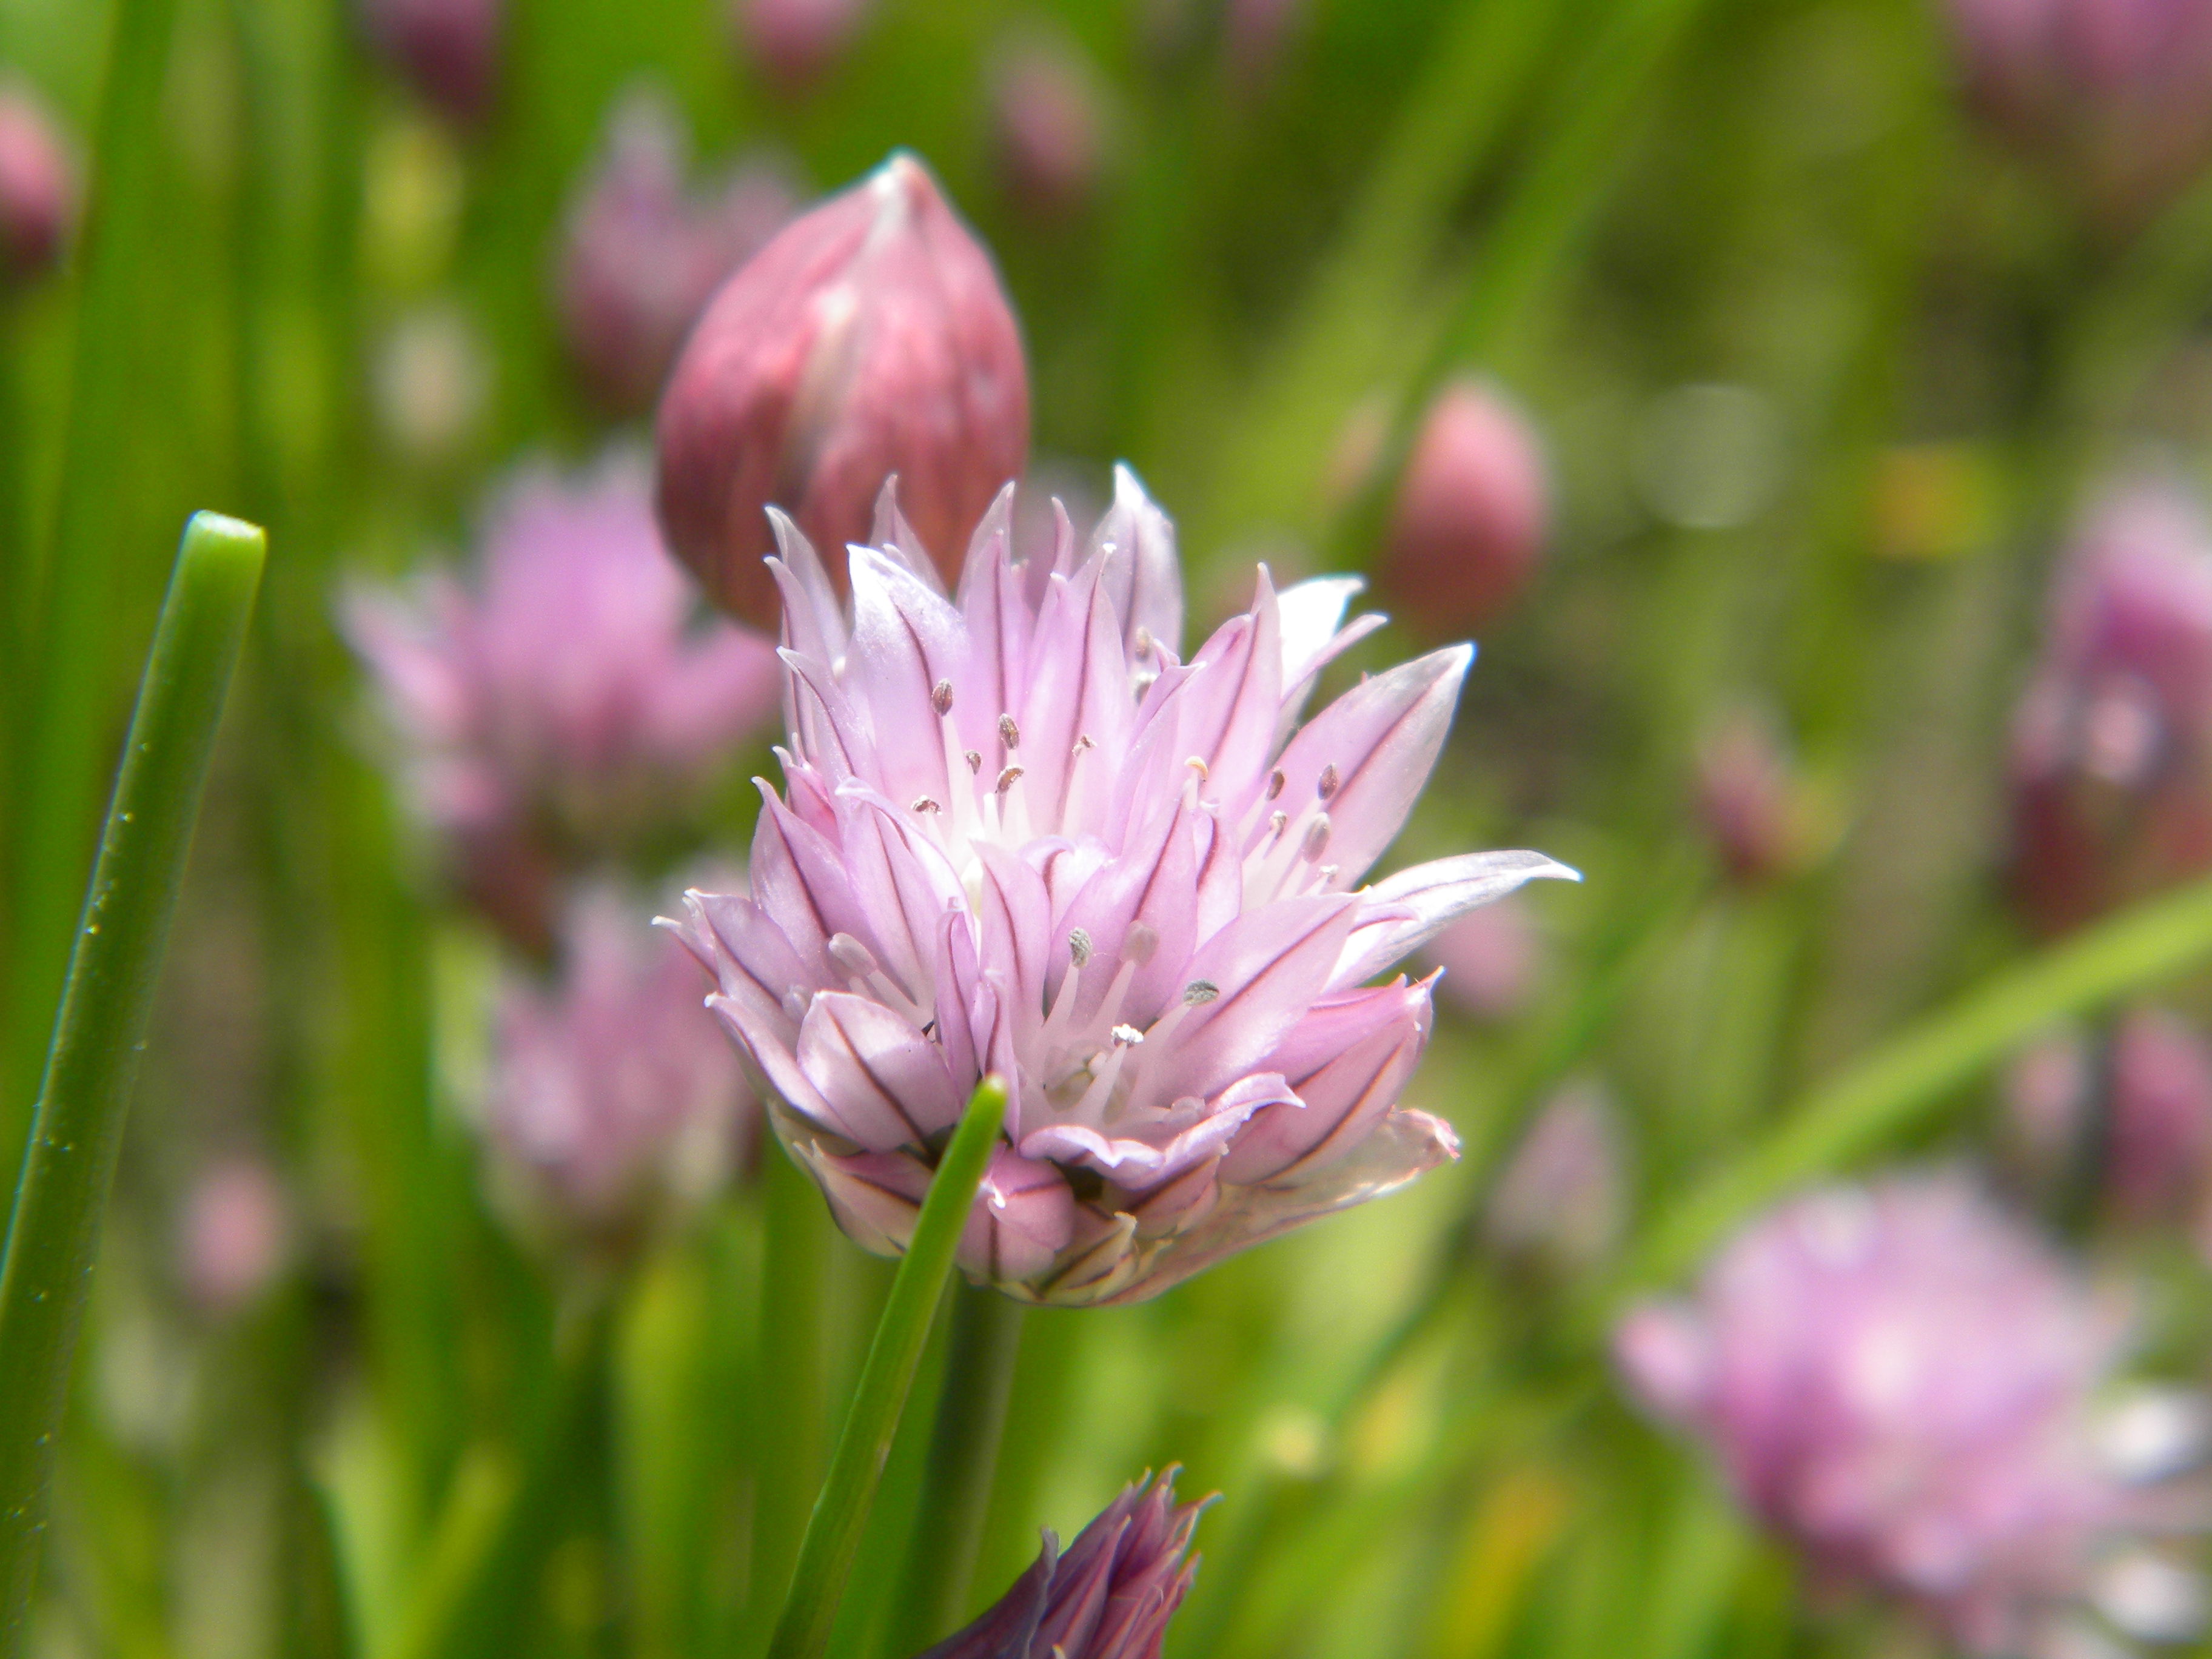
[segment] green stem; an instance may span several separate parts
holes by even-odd
[[[1005,1120],[1006,1080],[993,1074],[979,1085],[933,1179],[872,1342],[832,1462],[802,1542],[791,1589],[769,1650],[771,1659],[818,1659],[826,1649],[840,1599],[853,1565],[862,1531],[980,1182]]]
[[[142,684],[93,880],[85,902],[0,1268],[0,1656],[23,1652],[73,1349],[159,969],[216,732],[264,561],[266,538],[258,528],[204,512],[187,525]]]
[[[811,1501],[819,1490],[825,1440],[825,1334],[823,1309],[830,1231],[820,1194],[805,1172],[771,1139],[762,1152],[763,1241],[759,1310],[760,1347],[754,1409],[756,1436],[753,1470],[756,1489],[749,1602],[761,1609],[747,1653],[759,1652],[771,1618],[788,1588]]]
[[[1024,1305],[991,1288],[956,1284],[945,1375],[902,1582],[884,1651],[896,1655],[919,1651],[947,1636],[966,1613],[1005,1430],[1024,1322]]]

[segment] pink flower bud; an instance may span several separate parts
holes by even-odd
[[[2106,1187],[2110,1200],[2122,1217],[2139,1223],[2186,1218],[2199,1206],[2212,1166],[2212,1045],[2194,1026],[2167,1011],[2144,1007],[2128,1013],[2115,1031],[2110,1062],[2110,1115],[2105,1158]]]
[[[364,21],[373,43],[425,100],[458,122],[471,124],[481,119],[489,110],[496,87],[502,34],[501,0],[364,0]]]
[[[765,507],[781,506],[815,544],[830,548],[867,542],[885,477],[897,475],[899,503],[913,533],[946,576],[955,574],[969,535],[1001,487],[1024,471],[1028,443],[1028,384],[1018,327],[987,253],[957,218],[925,167],[901,153],[862,182],[797,219],[720,289],[684,347],[661,404],[658,422],[660,515],[672,544],[721,605],[742,618],[771,629],[781,609],[775,581],[761,560],[775,549]],[[842,589],[843,562],[832,558],[826,568]]]
[[[772,84],[786,91],[796,91],[816,80],[842,56],[867,19],[872,0],[736,0],[736,27],[749,56],[759,64]]]
[[[1480,1021],[1508,1019],[1525,1006],[1541,973],[1545,942],[1527,905],[1514,896],[1472,912],[1439,933],[1425,951],[1425,959],[1445,970],[1437,987],[1443,1002]]]
[[[2195,174],[2212,150],[2212,9],[2195,0],[1950,0],[1947,8],[1967,95],[2009,137],[2061,176],[2109,220],[2131,222],[2157,209]]]
[[[1462,380],[1441,391],[1426,414],[1399,486],[1377,581],[1407,623],[1429,638],[1460,635],[1501,614],[1518,594],[1534,572],[1548,529],[1548,485],[1536,441],[1524,421],[1492,389]]]
[[[560,310],[570,352],[596,397],[616,411],[635,411],[650,404],[693,323],[721,282],[769,241],[793,212],[796,195],[779,167],[757,161],[738,167],[713,193],[695,193],[686,185],[687,141],[676,113],[663,97],[643,90],[623,100],[610,121],[602,157],[570,210],[559,276]]]
[[[1073,44],[1046,36],[1024,40],[1004,52],[993,76],[992,100],[998,161],[1011,193],[1024,209],[1042,216],[1064,216],[1084,205],[1096,188],[1105,159],[1107,142],[1106,112],[1096,72]]]
[[[1610,1250],[1620,1231],[1624,1209],[1622,1153],[1616,1116],[1602,1090],[1590,1083],[1565,1087],[1544,1107],[1500,1174],[1482,1220],[1483,1235],[1499,1253],[1542,1271],[1569,1275],[1591,1267]]]
[[[70,230],[76,209],[73,169],[46,113],[30,94],[18,87],[0,91],[0,268],[9,280],[20,283],[41,274],[57,264]]]
[[[1223,53],[1232,85],[1248,94],[1256,92],[1272,81],[1293,36],[1303,25],[1308,0],[1223,0]]]
[[[1701,744],[1697,761],[1695,805],[1704,829],[1729,872],[1741,882],[1755,883],[1785,873],[1799,862],[1803,848],[1792,768],[1773,719],[1762,708],[1747,705],[1733,709]]]
[[[186,1290],[199,1305],[216,1314],[234,1310],[253,1300],[283,1268],[289,1243],[289,1206],[282,1189],[267,1167],[257,1159],[242,1158],[222,1162],[202,1174],[191,1189],[179,1225],[179,1252]]]

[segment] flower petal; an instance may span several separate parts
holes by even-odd
[[[1532,879],[1547,878],[1580,881],[1580,873],[1541,854],[1528,851],[1496,851],[1463,854],[1413,866],[1370,887],[1363,895],[1362,916],[1330,981],[1333,987],[1358,984],[1425,943],[1466,915],[1510,893]]]
[[[817,994],[800,1025],[796,1052],[799,1068],[828,1105],[836,1123],[864,1147],[881,1151],[923,1146],[933,1134],[957,1122],[963,1104],[946,1068],[942,1051],[900,1015],[874,1001],[842,992]]]

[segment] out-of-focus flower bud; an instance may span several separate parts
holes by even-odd
[[[1585,1271],[1607,1255],[1620,1231],[1625,1199],[1620,1127],[1613,1109],[1601,1087],[1587,1083],[1565,1087],[1543,1108],[1501,1173],[1481,1220],[1482,1234],[1499,1255],[1541,1273],[1565,1278]]]
[[[256,1158],[239,1158],[221,1162],[203,1173],[190,1190],[179,1224],[179,1253],[185,1288],[197,1304],[219,1315],[240,1309],[256,1298],[283,1268],[289,1247],[290,1214],[286,1195],[266,1165]]]
[[[1771,713],[1753,704],[1731,708],[1708,734],[1697,754],[1694,803],[1700,825],[1731,877],[1752,884],[1790,872],[1806,861],[1812,839],[1795,769]]]
[[[71,230],[76,208],[74,169],[45,110],[27,91],[18,86],[0,87],[0,266],[9,282],[20,283],[43,274],[58,264]]]
[[[520,1225],[532,1235],[619,1250],[652,1226],[690,1213],[727,1182],[746,1153],[757,1114],[735,1057],[701,1003],[708,985],[680,945],[649,927],[651,907],[611,888],[592,886],[575,902],[563,925],[556,978],[550,987],[517,975],[504,988],[483,1120],[495,1189]]]
[[[386,439],[400,454],[420,465],[433,466],[452,463],[471,445],[491,390],[492,362],[476,325],[459,308],[440,303],[414,312],[395,322],[380,343],[372,367],[374,404]]]
[[[2212,866],[2212,533],[2197,501],[2172,485],[2141,482],[2109,495],[2088,514],[2055,584],[2045,653],[2015,715],[2012,742],[2014,891],[2030,919],[2045,931],[2059,932]]]
[[[1303,25],[1308,0],[1224,0],[1222,14],[1224,59],[1231,85],[1247,94],[1258,92],[1273,79],[1293,36]]]
[[[1166,1626],[1194,1580],[1198,1559],[1188,1554],[1191,1536],[1205,1503],[1176,1505],[1172,1468],[1155,1483],[1148,1475],[1128,1486],[1080,1533],[1064,1554],[1048,1529],[1039,1558],[997,1603],[964,1630],[929,1650],[917,1659],[1154,1659],[1160,1650]]]
[[[772,629],[781,605],[763,557],[775,549],[765,507],[781,506],[816,544],[832,549],[869,541],[878,497],[893,473],[908,532],[949,579],[971,533],[1002,485],[1022,474],[1028,447],[1029,390],[1018,330],[988,256],[952,212],[930,174],[915,157],[899,153],[863,181],[794,221],[722,288],[688,341],[661,402],[658,422],[660,514],[672,544],[719,603],[743,619]],[[843,587],[842,562],[831,558],[830,580]]]
[[[545,899],[561,867],[637,848],[698,807],[748,734],[773,714],[780,679],[771,643],[718,619],[697,628],[694,591],[659,540],[642,459],[619,454],[578,481],[532,471],[509,487],[490,519],[477,585],[433,576],[415,598],[365,591],[349,600],[345,620],[353,644],[374,670],[401,738],[419,811],[443,838],[462,883],[489,914],[526,946],[544,943]]]
[[[461,124],[475,123],[488,112],[496,91],[503,35],[502,0],[363,0],[363,17],[370,40],[425,101]]]
[[[811,83],[842,57],[866,21],[872,0],[735,0],[735,20],[743,46],[772,85],[786,92],[799,91]]]
[[[1016,202],[1039,216],[1066,216],[1086,204],[1096,189],[1106,158],[1108,131],[1104,98],[1097,71],[1073,42],[1056,36],[1036,34],[1012,43],[1002,51],[993,71],[991,94],[997,161]]]
[[[709,193],[693,193],[686,184],[687,141],[677,113],[663,96],[646,89],[627,96],[611,116],[601,158],[570,209],[559,276],[560,307],[568,348],[595,395],[616,411],[630,412],[649,406],[692,325],[721,282],[769,241],[797,205],[795,193],[781,167],[761,161],[742,164]]]
[[[2124,1324],[2075,1267],[1991,1204],[1965,1177],[1939,1173],[1815,1192],[1756,1222],[1709,1266],[1693,1299],[1642,1306],[1615,1332],[1615,1356],[1632,1389],[1652,1412],[1697,1433],[1717,1457],[1744,1506],[1801,1550],[1818,1578],[1893,1595],[1922,1610],[1967,1653],[2043,1653],[2089,1601],[2108,1617],[2134,1613],[2107,1595],[2104,1572],[2140,1533],[2176,1524],[2179,1492],[2152,1489],[2195,1445],[2106,1401],[2125,1350]]]
[[[2037,1188],[2055,1189],[2078,1163],[2098,1085],[2096,1064],[2085,1034],[2071,1027],[2054,1030],[2035,1039],[2012,1059],[2002,1073],[1997,1094],[2002,1115],[2001,1133],[2007,1160]]]
[[[1444,387],[1425,414],[1394,503],[1377,581],[1401,620],[1426,637],[1449,637],[1473,629],[1500,615],[1521,592],[1535,568],[1547,532],[1548,484],[1537,443],[1527,423],[1494,390],[1464,380]]]
[[[1948,0],[1946,5],[1968,96],[1987,117],[2075,188],[2106,219],[2125,226],[2156,210],[2197,173],[2212,150],[2212,10],[2193,0]]]
[[[2212,1166],[2212,1044],[2199,1030],[2169,1011],[2146,1007],[2130,1012],[2114,1032],[2110,1064],[2110,1103],[2105,1162],[2106,1186],[2111,1202],[2123,1218],[2140,1223],[2192,1218],[2203,1203]]]
[[[1480,1021],[1500,1021],[1510,1018],[1526,1006],[1543,969],[1544,939],[1527,904],[1510,896],[1470,914],[1439,933],[1423,953],[1425,960],[1444,970],[1437,986],[1444,1003]]]

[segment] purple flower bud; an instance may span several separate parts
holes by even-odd
[[[1981,112],[2069,182],[2108,219],[2124,224],[2145,217],[2191,179],[2212,151],[2212,12],[2196,0],[1948,0],[1947,9],[1967,94]]]
[[[1510,896],[1470,914],[1438,934],[1424,952],[1424,959],[1445,970],[1437,986],[1444,1001],[1475,1019],[1493,1022],[1509,1018],[1526,1006],[1543,971],[1544,939],[1526,903]]]
[[[2143,1007],[2131,1012],[2119,1023],[2112,1039],[2106,1176],[2108,1195],[2121,1215],[2139,1223],[2192,1218],[2202,1202],[2212,1169],[2212,1045],[2197,1028],[2168,1011]]]
[[[848,1232],[879,1253],[905,1248],[942,1139],[986,1072],[1011,1080],[1008,1120],[960,1254],[966,1272],[1025,1300],[1065,1304],[1130,1301],[1156,1293],[1225,1254],[1395,1188],[1456,1152],[1449,1126],[1397,1103],[1431,1029],[1431,982],[1367,982],[1465,915],[1532,878],[1572,874],[1534,853],[1466,854],[1360,884],[1411,808],[1441,749],[1470,652],[1449,648],[1364,682],[1302,726],[1298,717],[1321,667],[1376,623],[1339,626],[1358,580],[1325,577],[1277,592],[1262,567],[1251,605],[1182,660],[1181,583],[1172,526],[1122,468],[1113,503],[1085,543],[1060,514],[1051,569],[1034,585],[1011,559],[1012,491],[987,514],[952,594],[892,512],[848,558],[852,605],[841,604],[808,538],[781,517],[789,735],[782,796],[765,788],[747,895],[689,896],[684,936],[719,981],[714,1006],[742,1051],[784,1141],[818,1179]]]
[[[1107,114],[1097,71],[1071,41],[1039,34],[1012,45],[1002,52],[992,76],[991,99],[998,162],[1012,197],[1024,208],[1039,216],[1065,216],[1085,205],[1095,190],[1107,155]]]
[[[1590,1083],[1565,1087],[1544,1107],[1501,1172],[1482,1218],[1482,1231],[1489,1243],[1502,1255],[1544,1272],[1568,1276],[1593,1267],[1613,1248],[1623,1221],[1624,1178],[1619,1123],[1603,1090]]]
[[[735,0],[734,16],[743,45],[773,86],[793,93],[811,84],[842,58],[867,20],[872,0]]]
[[[1762,707],[1741,706],[1729,711],[1701,744],[1697,756],[1695,805],[1702,827],[1729,873],[1741,883],[1753,884],[1786,873],[1801,860],[1805,838],[1801,830],[1794,774],[1774,719]]]
[[[2045,653],[2014,717],[2012,746],[2014,890],[2031,919],[2047,931],[2060,931],[2212,866],[2212,532],[2196,501],[2173,486],[2141,482],[2106,496],[2087,517],[2055,584]]]
[[[1166,1626],[1194,1580],[1198,1559],[1187,1553],[1203,1503],[1178,1506],[1174,1502],[1172,1468],[1155,1483],[1149,1475],[1129,1486],[1083,1530],[1064,1554],[1048,1529],[1039,1558],[995,1605],[964,1630],[927,1650],[917,1659],[1157,1659]]]
[[[2172,1469],[2171,1457],[2130,1457],[2100,1398],[2124,1357],[2124,1326],[2077,1269],[1954,1174],[1929,1174],[1814,1192],[1760,1219],[1718,1255],[1691,1300],[1642,1306],[1616,1331],[1615,1354],[1632,1389],[1652,1412],[1697,1433],[1714,1451],[1743,1504],[1802,1552],[1820,1579],[1886,1593],[1920,1607],[1971,1653],[2039,1651],[2033,1641],[2093,1589],[2107,1553],[2149,1521],[2152,1497],[2135,1482]]]
[[[19,283],[45,273],[58,264],[70,232],[76,213],[75,172],[47,114],[31,94],[18,86],[0,88],[0,266],[9,281]]]
[[[755,625],[772,627],[779,608],[775,583],[761,562],[775,548],[764,507],[782,507],[819,546],[867,542],[887,475],[896,475],[904,534],[952,575],[969,536],[1003,483],[1022,473],[1028,445],[1028,385],[1018,328],[988,255],[956,217],[925,167],[901,153],[863,181],[795,220],[720,289],[685,346],[659,407],[659,509],[672,544],[719,604]]]
[[[483,1121],[495,1190],[526,1232],[620,1248],[655,1222],[689,1212],[720,1188],[744,1157],[756,1112],[735,1057],[699,1004],[708,987],[683,948],[648,927],[649,909],[608,887],[587,888],[564,921],[555,982],[514,975],[503,988]]]
[[[496,89],[503,29],[501,0],[363,0],[364,23],[372,42],[424,100],[460,124],[474,124],[488,112]]]
[[[203,1172],[191,1189],[179,1228],[178,1251],[186,1291],[202,1308],[218,1314],[234,1311],[253,1301],[283,1270],[289,1246],[289,1204],[269,1167],[257,1158],[234,1157]]]
[[[1232,85],[1247,94],[1255,93],[1273,81],[1293,36],[1302,27],[1308,8],[1306,0],[1222,0],[1223,44],[1225,64]]]
[[[447,841],[465,883],[497,889],[526,883],[502,908],[526,913],[543,892],[533,877],[586,856],[623,851],[695,808],[775,703],[778,667],[769,641],[719,620],[695,628],[693,591],[659,541],[641,461],[618,455],[578,480],[530,471],[508,487],[491,515],[474,582],[433,574],[411,598],[370,590],[354,594],[345,608],[348,635],[373,672],[402,738],[419,811]]]
[[[610,120],[602,156],[569,211],[558,285],[561,311],[569,349],[595,395],[615,411],[634,411],[650,404],[692,325],[721,282],[771,240],[797,204],[795,194],[780,167],[757,161],[738,167],[711,195],[695,195],[686,185],[687,143],[678,116],[664,98],[644,90],[626,97]]]
[[[1494,391],[1473,381],[1459,381],[1440,392],[1424,417],[1393,507],[1378,581],[1406,620],[1430,637],[1445,637],[1489,622],[1511,605],[1533,574],[1547,533],[1548,487],[1538,443],[1526,423]]]

